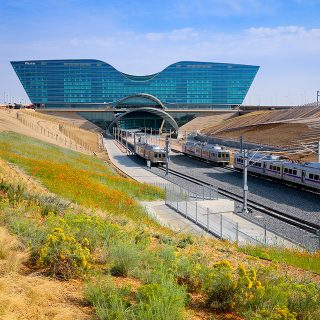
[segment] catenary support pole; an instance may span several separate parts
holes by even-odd
[[[168,137],[166,137],[165,144],[165,148],[166,164],[166,171],[165,175],[167,176],[168,175],[168,171],[169,155],[169,141]]]
[[[247,176],[248,162],[248,158],[247,151],[245,150],[243,150],[243,202],[242,213],[248,213],[247,203],[248,197],[248,193]]]

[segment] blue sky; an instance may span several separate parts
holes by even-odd
[[[261,67],[245,101],[249,104],[299,104],[315,101],[316,91],[320,89],[320,0],[171,0],[138,0],[134,1],[92,0],[15,0],[0,0],[0,103],[5,93],[18,99],[27,99],[24,91],[8,61],[17,60],[75,58],[91,58],[100,59],[111,64],[121,71],[138,75],[155,73],[173,62],[184,60],[206,61],[240,63],[257,65]]]

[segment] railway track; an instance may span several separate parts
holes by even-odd
[[[293,226],[297,227],[310,233],[317,235],[320,229],[320,225],[313,223],[291,215],[281,211],[268,207],[257,202],[252,200],[248,200],[248,207],[263,213]],[[175,176],[198,185],[211,186],[211,184],[196,178],[186,175],[185,174],[175,170],[169,169],[169,173]],[[218,188],[218,193],[228,198],[238,202],[243,203],[242,197],[237,194],[222,188]],[[159,170],[165,171],[164,167],[159,166]]]

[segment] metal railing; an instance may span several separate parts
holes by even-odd
[[[215,211],[206,207],[206,200],[217,200],[219,195],[211,190],[211,198],[205,196],[210,195],[210,191],[203,192],[202,186],[195,190],[189,190],[176,185],[172,183],[155,183],[152,184],[165,190],[165,204],[185,218],[193,222],[200,228],[218,238],[238,243],[239,245],[248,244],[271,246],[292,247],[314,251],[320,248],[320,239],[316,236],[299,229],[301,236],[299,243],[278,234],[267,229],[266,225],[262,226],[240,216],[234,211]],[[214,202],[210,208],[214,207]]]
[[[201,185],[198,190],[188,190],[174,184],[157,183],[153,184],[165,190],[165,204],[187,219],[193,222],[202,229],[218,238],[227,240],[233,242],[263,244],[267,241],[264,241],[248,234],[238,226],[240,225],[223,215],[229,212],[215,212],[201,205],[204,200],[218,200],[218,195],[214,189],[207,189],[204,193]],[[200,198],[199,194],[203,195]]]

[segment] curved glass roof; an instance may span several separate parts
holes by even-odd
[[[147,107],[164,108],[164,107],[160,100],[155,97],[151,95],[140,93],[142,94],[137,94],[131,95],[120,100],[116,103],[116,107],[118,108],[122,108],[141,107]]]

